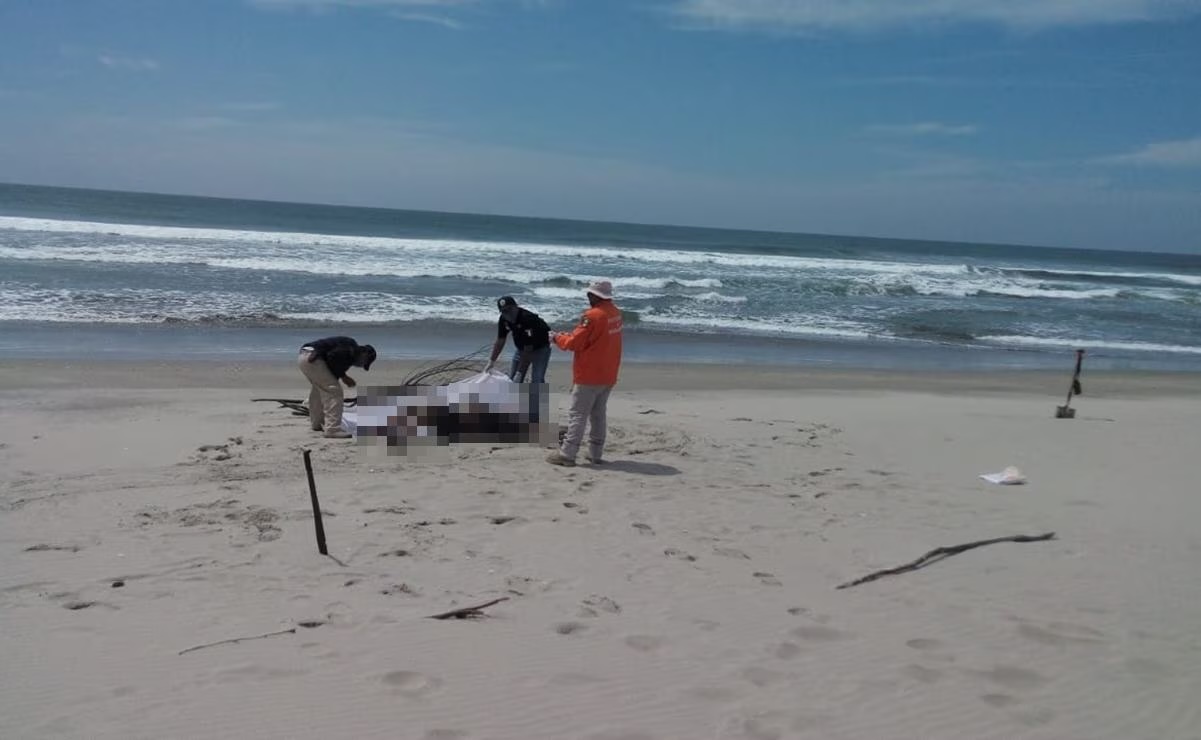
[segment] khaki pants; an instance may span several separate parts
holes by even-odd
[[[341,430],[344,395],[341,385],[323,360],[319,359],[313,362],[308,361],[310,353],[301,351],[298,362],[301,371],[311,384],[308,403],[311,427],[318,432],[324,428],[327,434]]]
[[[589,425],[589,457],[595,460],[601,460],[607,431],[607,404],[613,385],[574,385],[572,389],[567,431],[559,452],[565,457],[572,460],[576,458],[583,440],[585,427]]]

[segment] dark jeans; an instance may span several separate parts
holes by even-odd
[[[529,350],[525,354],[528,364],[524,372],[521,369],[523,353],[515,350],[511,363],[509,375],[510,379],[523,384],[528,373],[530,394],[529,400],[530,408],[530,423],[538,423],[540,419],[540,409],[542,396],[541,389],[546,385],[545,377],[551,354],[550,345],[544,348]]]
[[[525,353],[530,360],[525,373],[521,371],[521,361],[523,353],[519,351],[514,352],[510,367],[509,378],[517,382],[525,382],[527,372],[531,373],[528,381],[534,384],[545,384],[545,377],[551,354],[551,349],[549,345],[540,349],[529,350]]]

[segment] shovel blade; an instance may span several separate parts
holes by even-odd
[[[1055,418],[1075,418],[1075,409],[1065,406],[1057,406],[1056,411]]]

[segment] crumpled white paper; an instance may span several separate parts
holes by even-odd
[[[1017,467],[1009,466],[1002,471],[997,473],[983,474],[978,477],[992,483],[1003,485],[1018,485],[1026,483],[1027,479]]]

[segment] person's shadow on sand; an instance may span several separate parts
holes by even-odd
[[[597,469],[644,475],[659,476],[678,475],[682,471],[672,466],[658,463],[627,460],[611,460],[604,463]]]

